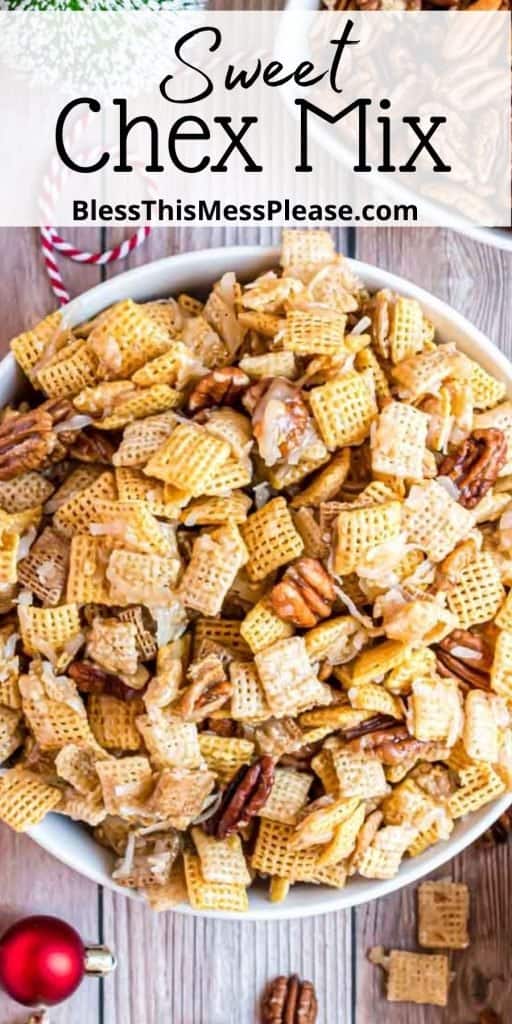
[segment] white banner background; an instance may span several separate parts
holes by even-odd
[[[317,223],[327,205],[344,208],[343,223],[364,222],[366,204],[384,204],[387,224],[402,221],[396,206],[417,204],[417,223],[443,224],[454,215],[480,225],[510,224],[510,37],[508,13],[382,12],[377,17],[362,13],[195,12],[169,13],[0,12],[0,223],[4,225],[113,223],[122,204],[137,204],[129,223],[158,222],[140,207],[140,201],[158,197],[170,207],[162,224],[197,219],[198,204],[221,201],[214,222],[311,223],[306,213],[317,208]],[[435,174],[432,160],[424,150],[413,173],[353,173],[357,156],[356,117],[351,114],[333,125],[309,114],[308,157],[313,172],[297,173],[301,145],[296,98],[303,98],[334,115],[361,97],[371,98],[367,137],[369,162],[377,167],[382,160],[382,115],[391,117],[391,157],[396,167],[405,163],[420,141],[402,117],[419,114],[424,132],[434,114],[448,118],[431,137],[433,144],[452,171]],[[321,80],[313,87],[264,85],[260,75],[250,89],[225,87],[228,66],[251,73],[277,59],[289,74],[304,60],[310,60]],[[129,118],[147,115],[157,121],[160,173],[146,174],[151,134],[146,123],[130,132],[128,153],[136,168],[133,173],[113,173],[119,140],[119,110],[112,100],[126,97]],[[83,104],[65,121],[68,154],[80,164],[92,164],[103,151],[110,156],[104,170],[85,175],[65,169],[55,150],[55,126],[62,107],[81,95],[100,101],[101,113],[89,113]],[[208,166],[199,173],[185,173],[173,165],[166,143],[176,121],[184,117],[200,117],[207,125],[211,138],[176,143],[181,160],[192,165],[208,156]],[[246,172],[241,153],[231,153],[225,173],[211,171],[230,143],[227,133],[215,118],[228,116],[236,134],[245,115],[257,118],[241,140],[262,172]],[[330,87],[328,77],[335,50],[332,40],[339,39],[349,19],[356,44],[345,47],[336,78],[341,94]],[[177,40],[197,28],[208,28],[183,45],[181,62],[174,53]],[[205,86],[207,74],[212,82],[212,95],[197,102],[186,102]],[[74,220],[74,201],[86,202],[87,217]],[[158,86],[170,74],[173,78],[166,88],[174,102],[165,99]],[[380,98],[390,98],[390,111],[378,109]],[[219,29],[222,40],[213,53],[210,48]],[[297,215],[285,218],[286,199]],[[259,217],[249,217],[259,203]],[[304,219],[296,204],[306,208]]]

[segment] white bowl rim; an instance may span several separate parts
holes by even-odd
[[[433,219],[423,226],[438,226],[444,229],[451,229],[480,243],[508,252],[512,252],[512,231],[504,227],[491,227],[476,225],[466,220],[463,215],[442,206],[433,199],[422,198],[422,205],[425,213]],[[344,164],[348,155],[342,143],[338,141],[326,125],[317,121],[313,121],[311,130],[314,137],[332,154]],[[294,31],[301,23],[300,19],[292,18],[288,22],[282,21],[276,39],[276,49],[279,56],[281,48],[290,60],[294,39],[298,45],[300,41]],[[398,180],[380,175],[379,186],[383,192],[403,201],[414,199],[414,193]],[[321,0],[286,0],[284,13],[296,14],[300,12],[311,14],[322,9]],[[421,12],[413,12],[413,15],[421,16]]]
[[[418,857],[405,860],[397,876],[385,881],[353,879],[341,890],[320,886],[297,885],[293,887],[288,901],[282,904],[271,904],[258,888],[251,890],[249,911],[243,914],[213,911],[199,912],[184,904],[174,908],[175,912],[201,917],[237,921],[280,920],[306,917],[349,908],[384,896],[416,881],[450,860],[487,830],[512,802],[512,794],[507,793],[491,804],[459,821],[450,839],[433,846]],[[133,297],[143,301],[156,295],[173,293],[172,278],[201,276],[205,285],[227,270],[234,270],[243,278],[278,264],[279,248],[247,245],[206,249],[172,255],[120,274],[84,292],[66,306],[66,319],[71,324],[78,323],[123,297]],[[478,358],[484,367],[503,377],[512,395],[512,365],[490,340],[464,317],[445,303],[406,279],[357,260],[349,259],[350,266],[371,289],[388,288],[417,299],[446,340],[452,340]],[[108,854],[79,823],[57,815],[49,815],[41,824],[29,830],[28,835],[47,852],[91,880],[129,898],[141,900],[141,895],[114,884],[107,867]],[[16,368],[11,354],[0,361],[0,389],[15,391]]]

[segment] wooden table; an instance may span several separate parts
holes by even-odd
[[[116,974],[103,984],[86,982],[72,1000],[51,1015],[56,1024],[254,1024],[256,1003],[265,981],[276,974],[296,971],[315,982],[320,1000],[320,1024],[477,1024],[480,1010],[492,1005],[509,1024],[512,1019],[512,973],[510,969],[512,926],[512,845],[494,850],[472,848],[445,867],[439,874],[467,882],[472,894],[472,944],[468,951],[454,956],[456,974],[447,1011],[408,1005],[393,1006],[384,1000],[381,973],[367,962],[366,951],[375,944],[415,949],[415,887],[356,910],[298,921],[275,923],[223,923],[169,913],[158,916],[138,904],[96,886],[47,856],[31,841],[0,826],[1,927],[12,917],[35,912],[50,912],[67,919],[92,941],[104,940],[115,948],[120,962]],[[462,311],[511,356],[512,261],[509,257],[441,229],[365,229],[338,234],[338,248],[415,280]],[[0,230],[0,344],[3,352],[10,338],[54,307],[39,253],[37,232],[31,229]],[[158,229],[128,264],[142,263],[174,252],[232,243],[268,243],[277,241],[278,233],[265,229]],[[65,263],[64,273],[73,295],[100,281],[104,271]],[[83,229],[74,232],[79,245],[99,248],[125,236],[113,231]],[[27,1015],[0,995],[0,1024],[19,1024]],[[106,273],[117,273],[127,267],[119,264]]]

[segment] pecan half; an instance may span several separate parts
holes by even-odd
[[[270,599],[273,609],[280,618],[301,628],[311,628],[321,620],[330,616],[336,595],[333,580],[320,561],[314,558],[304,557],[299,559],[287,569],[280,583],[275,585],[270,594]]]
[[[76,661],[69,666],[68,673],[75,682],[79,691],[83,693],[96,694],[105,694],[116,697],[122,700],[131,700],[141,696],[141,690],[137,690],[127,685],[120,676],[110,673],[91,662],[85,661]]]
[[[348,742],[358,739],[367,734],[389,729],[390,728],[402,725],[399,721],[391,716],[379,713],[368,718],[356,725],[341,731],[341,735],[344,740]]]
[[[105,433],[94,428],[90,428],[80,432],[78,436],[68,450],[69,455],[79,461],[87,463],[95,463],[110,464],[112,461],[112,457],[116,449],[112,443],[105,435]]]
[[[421,754],[428,745],[409,734],[405,725],[397,724],[391,728],[370,732],[348,743],[349,749],[359,752],[373,752],[384,764],[392,766],[399,764]]]
[[[493,657],[492,649],[483,636],[473,634],[468,630],[458,629],[453,631],[436,646],[435,650],[439,673],[444,676],[453,676],[479,689],[490,690],[490,673]]]
[[[443,460],[439,468],[439,475],[449,477],[459,489],[459,502],[463,507],[470,509],[476,506],[494,484],[505,463],[507,455],[507,442],[504,433],[496,428],[475,430],[454,452]]]
[[[200,379],[190,394],[188,401],[188,410],[193,413],[206,408],[221,405],[234,405],[250,384],[250,377],[237,367],[228,367],[213,370]]]
[[[264,756],[250,765],[243,765],[230,781],[223,793],[220,805],[216,813],[205,824],[205,828],[209,834],[218,839],[224,839],[238,832],[240,828],[248,823],[252,817],[260,811],[268,798],[274,783],[274,760],[268,756]]]
[[[243,405],[251,413],[253,433],[258,445],[259,454],[267,466],[271,466],[283,459],[289,458],[293,454],[297,460],[305,438],[310,432],[312,441],[315,435],[311,432],[311,419],[300,389],[283,377],[263,379],[250,387],[244,396]]]
[[[21,414],[8,414],[0,425],[0,480],[9,480],[19,475],[38,468],[44,463],[56,443],[56,436],[53,431],[53,416],[40,408]]]
[[[479,1024],[503,1024],[503,1020],[501,1016],[497,1014],[494,1010],[488,1008],[481,1012],[479,1019]]]
[[[301,981],[296,974],[289,977],[282,976],[275,978],[267,987],[262,1002],[262,1024],[316,1024],[318,1007],[314,985],[308,981]]]

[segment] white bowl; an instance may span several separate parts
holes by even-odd
[[[242,280],[247,280],[278,264],[278,250],[254,246],[218,248],[173,256],[127,272],[93,288],[69,304],[65,312],[71,325],[88,319],[110,304],[128,297],[141,301],[177,294],[183,290],[202,295],[224,272],[235,270]],[[343,891],[319,886],[293,886],[286,903],[276,905],[269,902],[265,888],[256,886],[250,893],[250,910],[243,918],[250,920],[276,919],[300,917],[348,908],[387,894],[424,876],[457,854],[481,835],[508,807],[512,797],[506,795],[457,823],[450,839],[436,845],[418,857],[404,861],[397,878],[386,881],[353,879]],[[406,280],[366,264],[351,260],[350,265],[370,289],[388,288],[418,299],[443,340],[455,341],[460,349],[481,362],[484,367],[506,381],[512,396],[512,366],[491,342],[465,319],[442,302]],[[113,857],[97,844],[85,827],[53,813],[28,833],[39,845],[63,862],[94,881],[134,898],[140,897],[113,884],[110,874]],[[11,355],[0,362],[0,399],[4,404],[20,393],[23,383]],[[239,919],[239,915],[209,912],[201,916]],[[189,915],[195,912],[183,905],[179,910]]]
[[[508,230],[504,227],[488,227],[472,224],[461,214],[432,200],[428,200],[422,197],[422,209],[431,224],[454,230],[476,241],[512,253],[512,230]],[[285,11],[292,14],[291,17],[283,18],[276,39],[276,55],[282,59],[287,66],[294,66],[307,55],[305,44],[307,40],[307,19],[303,17],[292,17],[299,12],[309,12],[311,16],[325,8],[322,0],[286,0]],[[351,164],[353,157],[347,146],[341,142],[332,127],[317,119],[311,121],[311,133],[341,164],[347,166]],[[383,199],[386,195],[393,198],[398,202],[413,202],[418,197],[399,180],[380,175],[373,180],[377,185]],[[296,117],[296,110],[290,102],[292,94],[291,90],[284,94],[292,111]]]

